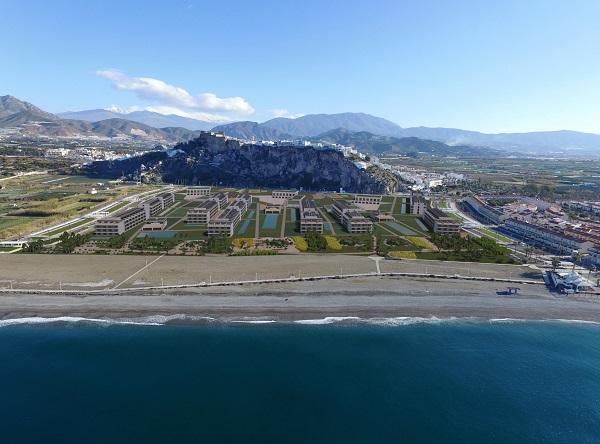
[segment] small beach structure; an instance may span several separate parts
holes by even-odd
[[[590,293],[595,294],[597,291],[592,282],[585,278],[575,271],[563,272],[552,271],[548,273],[551,282],[554,288],[563,293]]]

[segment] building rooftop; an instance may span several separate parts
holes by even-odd
[[[216,223],[223,222],[232,222],[237,216],[238,218],[239,213],[237,209],[230,207],[229,207],[215,219],[214,218],[212,222],[218,222]]]
[[[213,200],[202,200],[197,206],[193,207],[188,210],[192,212],[196,211],[200,212],[201,211],[207,211],[213,209],[213,208],[218,206],[217,202]]]
[[[446,219],[451,219],[449,215],[445,212],[437,208],[431,208],[427,209],[427,212],[433,216],[434,218],[439,219],[445,218]]]
[[[131,209],[125,210],[118,213],[113,217],[118,218],[124,218],[132,215],[139,212],[143,211],[143,209],[139,208],[133,208]]]

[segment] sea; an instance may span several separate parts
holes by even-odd
[[[433,443],[600,443],[600,325],[578,322],[399,318],[364,320],[349,318],[329,318],[299,322],[225,322],[183,318],[117,322],[62,317],[58,320],[26,319],[0,322],[0,443]]]

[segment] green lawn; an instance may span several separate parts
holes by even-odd
[[[508,243],[512,243],[515,241],[497,232],[491,230],[484,227],[483,227],[476,229],[480,232],[495,240],[499,240]]]
[[[411,229],[425,235],[427,234],[427,231],[424,231],[417,222],[418,216],[408,215],[395,215],[396,221],[401,224],[405,225]]]
[[[129,202],[125,201],[121,202],[120,202],[114,206],[107,210],[109,214],[113,213],[117,211],[125,206],[129,204]]]
[[[71,230],[80,226],[92,220],[92,218],[87,218],[80,220],[68,225],[64,226],[52,231],[45,233],[45,236],[52,236],[63,233],[65,231]]]
[[[35,218],[31,217],[13,216],[2,216],[0,219],[0,230],[6,229],[15,226],[23,224],[35,219]]]
[[[202,228],[183,230],[177,230],[178,235],[175,239],[183,241],[194,240],[203,240],[208,239],[207,230],[205,226]],[[197,225],[192,225],[195,227],[201,227],[203,226]]]
[[[275,229],[267,229],[263,227],[264,220],[266,216],[263,212],[260,215],[260,232],[259,230],[260,237],[279,237],[282,223],[283,219],[282,215],[279,215],[277,219],[277,224]]]
[[[417,252],[415,256],[419,259],[439,260],[470,262],[492,263],[511,264],[515,261],[508,255],[485,256],[476,258],[470,256],[465,253],[443,252]]]

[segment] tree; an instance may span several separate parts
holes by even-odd
[[[584,257],[586,256],[584,252],[578,251],[575,255],[572,271],[576,270],[575,269],[576,264],[581,262]]]
[[[306,233],[305,238],[308,245],[308,251],[321,251],[327,249],[327,242],[323,235],[317,232],[310,231]]]

